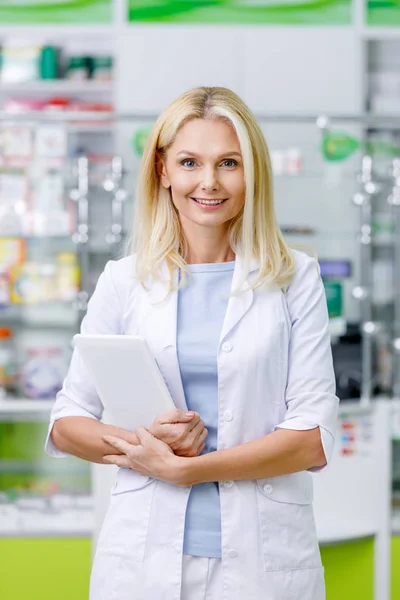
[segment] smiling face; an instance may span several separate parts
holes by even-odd
[[[238,138],[232,126],[223,120],[193,119],[186,123],[179,131],[173,143],[167,151],[162,162],[161,184],[171,191],[172,200],[178,212],[184,232],[188,229],[207,228],[220,229],[222,234],[227,231],[230,221],[238,215],[244,206],[245,198],[245,183],[242,157]]]

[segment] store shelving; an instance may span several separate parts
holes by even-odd
[[[400,40],[400,29],[396,26],[391,27],[364,27],[361,31],[361,38],[364,40],[372,40],[376,41],[387,40]]]
[[[0,83],[0,94],[11,94],[28,94],[32,93],[37,94],[88,94],[99,93],[101,94],[113,92],[113,81],[81,80],[55,79],[53,80],[38,80],[29,82],[13,83]]]
[[[27,398],[16,398],[12,399],[8,398],[0,399],[0,415],[27,414],[39,414],[45,417],[49,415],[55,399],[53,400],[35,400]]]
[[[96,24],[72,25],[62,25],[56,24],[24,25],[8,25],[0,24],[0,38],[16,37],[19,39],[24,38],[31,39],[36,41],[45,38],[51,42],[55,42],[60,40],[77,40],[82,39],[82,37],[94,39],[111,37],[115,31],[112,23],[100,25]]]
[[[54,174],[54,168],[63,181],[63,197],[71,212],[68,230],[58,235],[45,227],[39,234],[22,233],[24,227],[10,235],[3,231],[0,241],[11,237],[23,239],[24,255],[28,260],[57,269],[57,256],[63,253],[75,256],[79,269],[79,282],[74,293],[70,286],[66,301],[58,299],[57,295],[31,302],[24,300],[0,306],[0,327],[11,327],[14,335],[19,377],[9,395],[0,401],[0,537],[15,538],[90,537],[93,531],[93,511],[91,493],[91,471],[89,465],[77,459],[67,459],[61,464],[44,455],[43,447],[54,398],[34,399],[45,396],[27,385],[27,377],[40,388],[52,374],[42,363],[43,377],[36,372],[37,366],[34,361],[44,347],[51,357],[54,351],[58,353],[56,383],[60,389],[73,350],[71,342],[86,311],[87,302],[105,262],[116,254],[118,245],[109,235],[113,229],[124,232],[121,199],[116,197],[116,191],[122,191],[123,175],[121,163],[114,153],[115,116],[109,113],[41,112],[15,115],[0,113],[0,128],[16,124],[31,129],[33,139],[44,124],[59,125],[66,135],[65,152],[59,165],[38,161]],[[112,94],[113,83],[63,81],[61,91],[55,82],[38,82],[21,86],[5,86],[2,91],[46,92],[90,95],[91,90]],[[37,158],[34,145],[26,161],[22,161],[22,169],[27,169],[29,190],[36,190],[35,181],[30,179],[30,165],[34,169]],[[29,438],[28,454],[18,455]],[[30,361],[29,376],[24,368],[24,361]],[[34,211],[34,205],[28,202],[25,210]],[[60,378],[61,365],[64,373]]]

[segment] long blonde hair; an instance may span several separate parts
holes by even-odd
[[[254,116],[244,102],[231,90],[221,87],[198,87],[190,90],[178,97],[158,118],[147,141],[141,161],[137,193],[137,199],[133,231],[132,248],[136,255],[136,275],[144,286],[149,278],[160,279],[160,267],[165,261],[170,275],[168,284],[169,290],[174,289],[174,274],[178,268],[187,273],[187,264],[185,260],[186,245],[177,210],[173,204],[170,192],[161,185],[157,167],[160,156],[164,156],[174,141],[178,132],[191,119],[221,119],[229,123],[236,131],[242,154],[246,190],[244,207],[230,223],[229,237],[232,250],[241,257],[244,265],[243,284],[249,272],[251,260],[256,258],[260,268],[250,287],[256,288],[266,283],[274,283],[283,288],[289,284],[295,271],[294,258],[284,240],[276,219],[273,198],[272,173],[269,151],[262,132]]]

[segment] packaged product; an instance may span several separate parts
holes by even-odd
[[[66,365],[62,348],[56,344],[42,345],[35,346],[32,342],[25,350],[25,361],[21,373],[21,381],[22,391],[28,398],[37,399],[54,399],[57,393],[62,388],[62,383],[66,373]]]
[[[27,206],[28,184],[26,173],[22,170],[1,169],[0,172],[0,235],[18,236],[25,233],[27,225]]]
[[[13,344],[13,333],[11,329],[7,327],[0,327],[0,397],[8,394],[14,386],[16,377],[15,358]]]
[[[18,238],[11,238],[4,238],[0,239],[0,265],[6,267],[24,262],[26,258],[26,243],[24,239]]]
[[[38,44],[34,44],[16,40],[12,42],[6,40],[2,48],[2,67],[0,71],[0,81],[7,83],[19,83],[32,81],[40,79],[40,63],[42,47]]]
[[[80,280],[80,271],[76,253],[70,252],[64,252],[59,254],[58,253],[56,266],[57,270],[57,296],[60,301],[74,301],[79,290]]]
[[[15,265],[10,268],[11,286],[11,302],[19,304],[30,304],[44,302],[50,302],[56,299],[55,282],[56,268],[54,264],[42,264],[33,261],[18,265]]]

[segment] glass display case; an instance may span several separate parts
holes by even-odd
[[[91,469],[89,464],[74,458],[56,461],[44,455],[43,448],[51,406],[65,376],[72,353],[71,339],[78,330],[97,279],[107,260],[120,254],[123,241],[123,205],[126,197],[121,159],[113,154],[114,141],[111,126],[106,123],[64,121],[56,118],[36,120],[11,115],[0,121],[0,536],[11,537],[90,537],[92,529]]]

